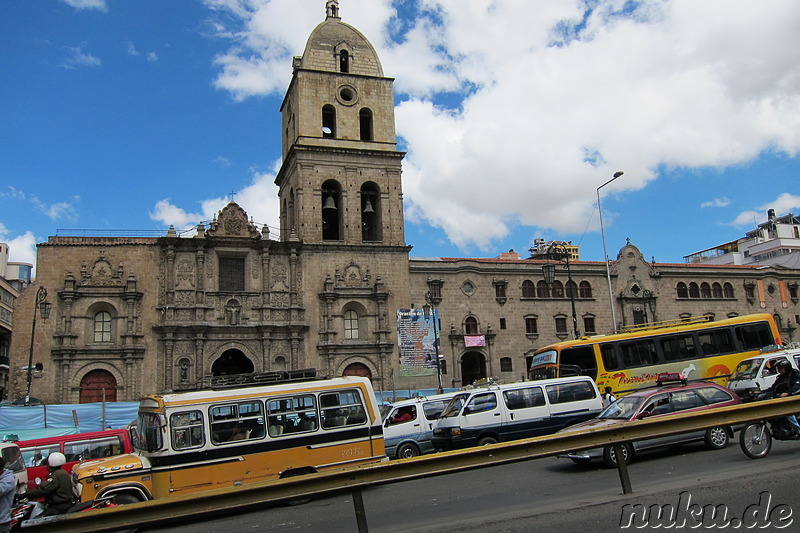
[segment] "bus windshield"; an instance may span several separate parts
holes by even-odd
[[[456,416],[461,410],[466,400],[469,396],[468,392],[467,394],[459,394],[454,397],[450,401],[444,409],[440,417],[441,418],[452,416]]]
[[[160,419],[158,414],[145,412],[140,412],[138,416],[136,425],[133,432],[133,446],[138,449],[144,451],[153,451],[161,449],[163,444]]]

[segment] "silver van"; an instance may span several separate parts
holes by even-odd
[[[434,426],[433,445],[436,450],[447,450],[484,445],[554,433],[563,428],[592,418],[602,411],[602,399],[593,378],[586,375],[498,385],[494,384],[457,393],[447,406]]]
[[[418,397],[392,403],[385,412],[383,420],[384,432],[385,453],[390,458],[404,458],[413,457],[434,451],[431,442],[434,424],[449,401],[455,396],[455,392],[423,397]]]

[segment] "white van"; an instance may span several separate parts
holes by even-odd
[[[735,392],[744,401],[751,401],[762,391],[772,386],[777,377],[776,362],[783,360],[788,360],[794,369],[800,369],[800,347],[765,353],[742,360],[736,368],[727,383],[727,387]]]
[[[449,450],[550,434],[570,425],[593,418],[602,411],[602,399],[595,383],[590,376],[569,377],[498,385],[491,384],[487,386],[457,393],[447,406],[434,426],[433,445],[436,450]]]
[[[434,451],[431,442],[434,422],[438,419],[448,402],[455,396],[456,392],[444,394],[413,398],[392,403],[386,411],[383,419],[385,452],[389,458],[402,458],[413,457]]]

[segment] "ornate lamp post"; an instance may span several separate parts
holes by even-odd
[[[606,266],[608,286],[611,310],[613,331],[617,332],[617,322],[614,303],[614,299],[610,273],[610,270],[608,254],[606,250],[606,243],[605,239],[601,206],[600,199],[600,189],[609,184],[619,177],[623,175],[624,171],[618,171],[614,173],[612,178],[600,186],[596,189],[597,195],[597,202],[601,228],[601,233],[604,255],[604,261]]]
[[[549,248],[547,253],[548,257],[553,257],[558,260],[565,259],[568,276],[567,290],[571,304],[571,312],[573,325],[574,339],[580,338],[575,303],[575,291],[576,287],[571,276],[571,269],[569,259],[569,252],[565,246],[560,246],[554,243]],[[555,264],[548,263],[542,266],[543,277],[548,286],[552,286],[555,279]]]
[[[40,312],[42,319],[47,320],[49,316],[52,304],[46,301],[47,295],[47,291],[44,286],[38,288],[35,299],[34,311],[31,329],[31,335],[29,355],[27,370],[25,405],[29,405],[32,381],[33,359],[34,344],[35,328],[36,324],[37,310]]]
[[[437,393],[441,394],[443,390],[441,366],[439,355],[439,338],[437,322],[438,322],[438,315],[436,307],[430,292],[428,291],[425,295],[425,299],[426,303],[423,307],[423,313],[426,321],[430,319],[431,313],[431,309],[433,308],[434,345],[436,361],[437,379],[438,384]]]

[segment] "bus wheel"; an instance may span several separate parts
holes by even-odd
[[[308,474],[313,473],[314,470],[298,469],[288,471],[281,475],[281,479],[300,476]],[[311,501],[312,497],[301,497],[300,498],[292,499],[285,503],[290,506],[302,505]]]
[[[605,445],[603,453],[603,460],[608,467],[617,468],[617,458],[612,445]],[[627,443],[621,444],[623,454],[623,458],[626,464],[630,464],[633,457],[633,451],[631,445]]]
[[[420,451],[414,444],[410,443],[403,443],[397,450],[397,458],[408,458],[415,457],[420,455]]]
[[[480,438],[477,442],[477,446],[484,446],[498,443],[498,441],[495,437],[491,436],[485,436]]]
[[[118,505],[123,505],[135,503],[139,503],[141,500],[136,496],[132,494],[126,493],[122,493],[114,496],[113,498],[113,502]]]

